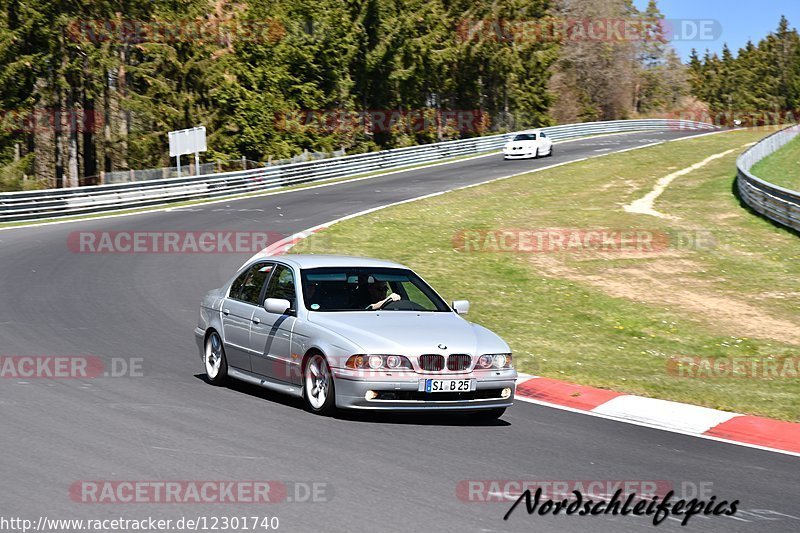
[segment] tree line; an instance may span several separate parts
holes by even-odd
[[[703,56],[693,49],[689,62],[689,81],[693,95],[708,105],[710,113],[722,120],[738,120],[755,123],[772,123],[797,119],[797,112],[800,107],[800,36],[785,17],[781,17],[777,30],[756,43],[750,41],[735,55],[726,44],[720,54],[705,52]]]
[[[686,69],[667,42],[655,0],[642,12],[627,0],[59,0],[0,0],[0,189],[76,186],[83,177],[110,171],[168,166],[167,131],[202,125],[207,126],[209,151],[202,155],[203,161],[245,159],[261,161],[291,157],[305,150],[360,152],[558,123],[646,116],[678,109],[692,93],[706,101],[706,63]],[[784,86],[769,86],[764,93],[784,91]],[[634,38],[618,36],[629,29]]]

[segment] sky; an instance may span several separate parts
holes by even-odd
[[[756,42],[777,28],[781,14],[786,15],[792,27],[800,28],[800,0],[658,0],[658,5],[667,20],[677,21],[669,25],[675,29],[675,34],[684,38],[672,38],[672,45],[683,59],[687,60],[693,47],[698,49],[701,54],[707,49],[719,53],[726,42],[734,53],[749,40]],[[648,0],[634,0],[635,5],[642,10],[646,8]]]

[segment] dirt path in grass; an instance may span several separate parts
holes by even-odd
[[[705,166],[715,160],[721,158],[739,150],[739,148],[734,148],[726,151],[714,154],[703,160],[690,166],[672,173],[659,179],[652,190],[644,196],[623,207],[624,210],[631,213],[644,214],[661,218],[674,218],[659,212],[654,209],[654,202],[666,189],[672,181],[681,176],[686,175]],[[743,148],[753,143],[751,143],[741,146]]]
[[[601,275],[584,273],[579,266],[571,266],[555,257],[537,257],[532,259],[538,269],[549,275],[591,285],[610,295],[649,304],[663,305],[687,312],[697,320],[723,329],[728,333],[738,337],[767,338],[800,345],[800,324],[772,316],[768,309],[746,299],[714,292],[708,283],[694,278],[692,274],[701,270],[702,266],[688,259],[667,255],[649,261],[627,266],[615,266],[607,269]],[[651,191],[644,196],[623,207],[629,213],[643,214],[663,218],[675,218],[655,210],[654,202],[676,178],[690,174],[714,161],[754,144],[747,143],[740,147],[714,154],[690,166],[671,173],[659,179]]]
[[[641,303],[661,305],[689,312],[696,320],[724,329],[726,333],[737,337],[764,338],[800,345],[800,325],[789,321],[771,316],[767,311],[746,301],[723,295],[711,293],[705,283],[685,277],[682,273],[695,272],[701,267],[689,260],[669,258],[645,266],[611,267],[603,275],[587,274],[576,267],[569,266],[555,257],[535,254],[529,260],[544,275],[576,282],[598,288],[610,296],[624,298]]]

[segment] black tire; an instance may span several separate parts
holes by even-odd
[[[336,411],[335,392],[335,386],[333,377],[326,359],[322,354],[316,353],[310,355],[304,367],[302,379],[302,389],[304,402],[307,410],[315,414],[323,416],[330,416]],[[312,370],[315,366],[319,373],[320,369],[326,377],[324,388],[323,388],[325,396],[323,401],[319,404],[319,391],[316,396],[312,393],[319,385],[314,385],[315,381]],[[317,397],[317,401],[313,400]]]
[[[538,148],[537,148],[534,155],[533,159],[538,159],[539,157],[539,152]]]
[[[479,420],[484,421],[491,421],[496,420],[502,417],[506,410],[506,408],[494,408],[492,409],[487,409],[476,412],[473,416]]]
[[[548,154],[548,157],[552,157],[553,155],[553,149],[552,145]]]
[[[216,331],[212,331],[206,338],[204,353],[204,365],[207,377],[209,383],[218,386],[225,384],[228,377],[228,366],[223,344],[220,336]],[[219,358],[218,364],[215,360]]]

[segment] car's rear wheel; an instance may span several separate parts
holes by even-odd
[[[315,414],[326,415],[332,414],[335,409],[335,394],[333,377],[325,357],[320,354],[313,354],[306,363],[304,374],[304,380],[303,395],[308,409]]]
[[[553,149],[552,145],[549,151],[548,156],[548,157],[553,156]]]
[[[216,331],[212,331],[207,337],[205,345],[204,362],[206,372],[209,382],[215,385],[220,385],[224,383],[227,378],[228,368],[223,345],[219,335]]]
[[[474,416],[479,420],[488,421],[496,420],[502,417],[506,410],[506,408],[495,408],[491,409],[487,409],[476,412]]]
[[[536,159],[540,158],[539,157],[539,152],[538,147],[535,151],[533,158]]]

